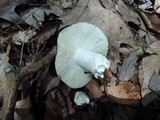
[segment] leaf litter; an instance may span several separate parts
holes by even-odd
[[[93,119],[97,120],[102,119],[118,119],[126,120],[131,119],[143,119],[147,120],[152,119],[158,119],[160,109],[155,106],[159,106],[159,75],[160,67],[159,63],[160,59],[159,55],[160,51],[159,32],[159,18],[157,13],[159,13],[159,4],[157,0],[155,0],[155,4],[150,4],[154,1],[147,0],[147,1],[140,0],[136,3],[135,1],[119,0],[118,1],[102,0],[98,1],[94,0],[84,0],[78,1],[74,0],[54,2],[49,0],[49,5],[45,6],[33,5],[27,5],[14,4],[12,11],[15,18],[13,20],[17,19],[17,21],[21,21],[22,25],[19,23],[14,21],[14,23],[4,20],[8,17],[1,16],[3,19],[0,19],[1,37],[0,52],[1,58],[0,71],[2,88],[4,89],[4,102],[0,113],[2,118],[5,116],[2,114],[8,111],[4,108],[8,105],[6,101],[6,95],[11,91],[12,87],[8,85],[13,83],[8,83],[7,79],[10,79],[9,75],[15,76],[22,69],[26,67],[30,68],[33,64],[42,59],[49,53],[56,44],[57,37],[58,33],[62,28],[74,23],[83,21],[92,23],[102,29],[102,30],[108,38],[109,44],[109,51],[108,56],[111,62],[111,68],[105,73],[107,74],[106,81],[93,78],[85,87],[77,89],[71,89],[62,82],[61,82],[56,73],[54,63],[54,58],[50,61],[49,61],[47,66],[44,66],[36,72],[31,72],[26,76],[18,90],[17,95],[15,114],[16,119],[43,119],[48,120],[53,119],[57,120],[61,119],[82,120]],[[74,102],[74,96],[77,91],[82,91],[87,94],[90,100],[88,105],[77,106]],[[26,40],[23,34],[30,29],[32,34]],[[5,69],[6,73],[4,71],[4,66],[7,62],[8,65]],[[149,117],[145,114],[150,111]],[[149,27],[146,21],[152,25]],[[150,8],[154,9],[156,13],[153,12]],[[139,8],[138,12],[135,8],[135,7]],[[2,75],[7,74],[7,78]],[[10,91],[6,89],[10,87]],[[14,38],[16,37],[16,43]],[[152,109],[155,112],[151,112]],[[19,42],[20,38],[22,41]]]
[[[128,57],[124,58],[122,66],[118,66],[118,74],[117,74],[120,81],[126,81],[130,80],[133,76],[134,74],[135,76],[136,70],[137,72],[136,67],[138,58],[136,52],[137,51],[132,51],[129,55]]]

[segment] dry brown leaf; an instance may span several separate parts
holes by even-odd
[[[8,108],[9,107],[7,107],[10,100],[10,96],[13,91],[13,89],[15,85],[15,74],[13,70],[15,70],[11,67],[14,67],[8,63],[9,61],[9,55],[11,48],[10,44],[9,46],[8,44],[6,52],[4,55],[4,59],[2,59],[1,63],[0,68],[3,72],[0,73],[1,74],[0,79],[0,81],[4,91],[3,101],[2,110],[2,117],[1,115],[2,119],[3,119],[5,115]]]
[[[158,40],[156,41],[152,44],[150,46],[147,50],[146,52],[147,52],[151,54],[156,53],[156,55],[159,55],[160,53],[160,48],[159,50],[160,46],[160,41]]]
[[[154,8],[158,14],[159,12],[160,14],[160,1],[159,0],[155,0],[154,4]]]
[[[145,23],[147,28],[148,28],[149,31],[160,34],[160,18],[158,14],[151,14],[147,13],[149,14],[141,12],[140,14],[144,20]]]
[[[138,84],[131,82],[119,82],[118,86],[117,83],[117,81],[115,77],[112,74],[110,70],[106,70],[106,73],[109,80],[110,81],[106,87],[106,89],[107,87],[106,92],[110,99],[119,103],[126,104],[134,104],[138,103],[141,98],[140,91],[140,89],[139,84]],[[102,84],[101,89],[104,90],[104,86]]]
[[[106,92],[109,97],[114,101],[119,102],[117,103],[128,104],[134,104],[139,103],[140,98],[141,100],[140,93],[140,89],[138,85],[134,85],[133,83],[129,82],[121,82],[117,85],[116,86],[116,82],[112,82],[111,84],[107,86]]]
[[[4,70],[7,65],[8,65],[9,59],[9,55],[11,48],[11,47],[12,46],[8,45],[6,53],[2,54],[0,54],[0,79],[3,85],[3,81],[4,83],[6,81],[6,77],[5,72]],[[4,84],[3,87],[5,87]]]
[[[74,7],[77,1],[78,0],[48,0],[47,3],[52,5],[56,5],[60,7],[61,8],[66,9],[70,9]]]
[[[147,50],[146,52],[150,53],[152,55],[143,58],[141,65],[139,67],[139,78],[141,86],[141,91],[142,97],[144,97],[151,93],[151,89],[150,91],[148,84],[149,86],[149,82],[154,72],[159,73],[160,69],[160,63],[159,65],[160,57],[160,41],[157,41],[152,44],[150,46]],[[145,102],[146,104],[152,100],[151,98],[148,102]]]
[[[16,44],[17,45],[21,45],[23,43],[27,43],[32,37],[36,35],[36,32],[33,30],[23,30],[25,31],[20,31],[14,34],[12,40],[12,42]]]
[[[137,58],[136,51],[133,51],[128,57],[124,58],[123,63],[123,65],[122,66],[118,66],[118,74],[117,74],[120,81],[127,81],[131,79],[136,72],[136,67],[138,56]]]
[[[117,10],[120,14],[122,18],[127,24],[132,31],[138,35],[137,38],[139,40],[138,43],[140,45],[146,44],[146,42],[149,46],[154,41],[156,40],[156,37],[152,34],[147,31],[146,24],[144,24],[144,19],[141,14],[141,13],[140,11],[140,15],[130,7],[123,3],[125,2],[122,0],[118,0],[117,3]]]
[[[12,2],[14,1],[8,0],[4,0],[6,1],[1,1],[0,4],[0,9],[1,7],[0,12],[0,16],[3,18],[13,22],[16,23],[20,21],[21,21],[20,17],[16,14],[14,10],[15,6],[19,5],[20,4],[25,4],[29,1],[27,0],[19,0]]]
[[[33,39],[35,38],[35,41],[39,44],[44,44],[48,38],[49,39],[51,36],[52,35],[53,35],[59,27],[60,23],[61,23],[60,20],[56,20],[58,21],[56,22],[52,20],[52,22],[46,23],[37,33]]]
[[[16,110],[15,115],[16,116],[14,116],[16,120],[23,120],[21,119],[26,120],[34,120],[35,118],[34,117],[34,113],[33,113],[31,101],[29,97],[26,97],[25,99],[18,101],[17,100],[16,107],[15,112]]]
[[[117,63],[120,63],[120,59],[118,47],[119,49],[120,45],[119,43],[116,43],[112,46],[113,45],[109,46],[109,48],[108,55],[111,60],[111,62],[110,60],[111,64],[110,69],[111,69],[113,73],[117,73]]]
[[[128,56],[134,49],[133,47],[127,44],[121,43],[120,45],[119,52],[123,54],[124,56]]]
[[[136,12],[132,9],[130,8],[132,7],[127,6],[124,2],[123,0],[118,0],[117,3],[118,8],[117,11],[119,12],[125,22],[126,20],[127,24],[128,22],[132,22],[139,26],[140,27],[144,27],[143,21],[141,19],[137,12]]]
[[[139,67],[138,75],[139,81],[141,88],[142,102],[142,103],[144,106],[148,105],[151,101],[155,99],[157,97],[155,95],[151,93],[151,89],[150,91],[148,84],[150,83],[148,82],[150,78],[148,77],[147,78],[147,73],[149,73],[148,76],[149,76],[153,74],[151,73],[150,75],[149,71],[146,73],[144,73],[143,68],[143,63],[142,65],[143,61],[143,59]],[[146,77],[145,79],[143,78]]]
[[[5,19],[1,18],[0,19],[0,32],[2,32],[9,28],[9,27],[13,27],[14,25],[15,24]],[[3,34],[1,33],[0,33],[1,35]]]
[[[2,54],[0,54],[0,80],[3,80],[3,77],[5,73],[4,69],[6,65],[7,64],[9,59],[6,53]]]
[[[153,74],[150,80],[149,84],[149,88],[153,91],[158,94],[160,94],[160,75],[158,74]]]
[[[14,10],[16,14],[17,13],[20,17],[20,18],[28,24],[28,25],[33,26],[36,28],[37,28],[42,25],[42,21],[44,21],[45,15],[45,11],[46,9],[44,7],[40,6],[41,7],[30,5],[23,4],[21,5],[16,6]]]
[[[103,8],[99,1],[95,0],[89,1],[91,0],[83,0],[79,1],[79,2],[77,6],[79,7],[75,7],[69,14],[65,15],[62,17],[61,18],[64,22],[64,26],[72,24],[76,22],[82,22],[82,21],[91,23],[99,27],[107,36],[110,42],[112,42],[111,40],[118,42],[118,40],[121,41],[128,41],[128,43],[132,42],[132,40],[128,39],[133,37],[131,36],[133,36],[131,32],[125,23],[121,18],[116,12],[114,9],[108,9],[110,10]],[[118,35],[118,39],[117,37]]]
[[[116,7],[116,2],[111,0],[101,0],[101,3],[104,8],[109,9]]]
[[[57,77],[53,77],[52,75],[48,74],[46,77],[46,79],[42,81],[40,92],[40,97],[42,97],[51,90],[56,87],[60,84],[60,79]]]
[[[137,33],[138,36],[137,36],[139,40],[138,43],[141,44],[142,44],[143,41],[142,40],[143,37],[146,36],[145,41],[148,37],[149,36],[151,35],[147,32],[146,33],[146,28],[144,23],[143,20],[142,20],[140,15],[134,10],[130,7],[128,5],[124,4],[124,0],[118,0],[117,3],[118,8],[118,12],[119,12],[122,18],[133,32],[136,33]]]
[[[89,92],[93,98],[98,99],[104,96],[105,95],[102,91],[99,85],[93,80],[91,80],[86,86],[86,87],[89,91]]]
[[[128,56],[131,52],[131,50],[125,47],[121,47],[120,49],[119,47],[119,52],[123,54],[124,56]]]

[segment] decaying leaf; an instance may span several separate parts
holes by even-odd
[[[117,3],[117,10],[120,14],[125,22],[127,22],[127,24],[130,22],[132,22],[139,27],[143,27],[144,26],[142,21],[140,17],[137,13],[138,12],[136,12],[128,6],[125,4],[123,0],[118,0]]]
[[[107,86],[106,92],[109,97],[110,98],[114,101],[115,101],[122,104],[135,104],[139,103],[139,101],[141,98],[140,94],[140,90],[139,86],[134,84],[130,82],[120,82],[117,86],[116,83],[117,82],[113,81],[110,83],[111,84]]]
[[[46,7],[46,9],[45,11],[49,13],[53,13],[59,16],[64,15],[62,14],[66,13],[64,9],[59,6],[58,6],[54,4],[51,5],[53,6],[48,6],[49,3],[50,5],[50,2],[49,2],[45,0],[18,0],[14,1],[14,2],[10,0],[5,0],[7,1],[2,1],[0,4],[0,16],[5,19],[11,21],[16,24],[19,22],[24,22],[21,18],[21,16],[26,11],[28,7],[25,6],[30,6],[30,9],[31,8],[35,7],[44,6],[41,4],[46,4],[44,5],[45,7],[41,7],[41,8],[45,8]],[[47,2],[47,6],[46,3],[46,1]],[[28,5],[25,4],[30,4]],[[18,16],[17,14],[18,12]],[[21,13],[22,13],[21,15],[20,14]]]
[[[125,2],[126,3],[130,5],[134,8],[137,9],[137,8],[142,11],[147,12],[151,12],[149,13],[153,12],[153,7],[154,1],[150,0],[136,0],[138,1],[132,0],[124,0]]]
[[[121,47],[120,49],[119,47],[119,52],[123,54],[125,56],[129,56],[130,52],[131,54],[131,49],[129,49],[125,47]]]
[[[0,77],[1,81],[3,79],[4,69],[6,61],[9,61],[7,60],[8,56],[4,53],[5,54],[0,54],[0,73],[1,79]]]
[[[58,7],[54,5],[55,6],[44,5],[46,6],[30,5],[20,5],[16,7],[15,10],[16,12],[21,18],[22,19],[28,24],[37,28],[39,28],[42,24],[45,19],[45,16],[51,14],[56,14],[58,12],[58,15],[64,14],[61,12],[60,14],[58,11],[54,10]],[[58,10],[61,11],[60,7]]]
[[[155,33],[156,35],[156,33],[160,34],[160,21],[159,23],[160,19],[158,14],[151,14],[147,13],[149,14],[141,12],[140,13],[141,17],[143,18],[144,22],[146,25],[147,29],[151,32]]]
[[[129,81],[127,82],[122,81],[117,84],[116,79],[109,71],[106,71],[108,78],[110,78],[110,82],[109,83],[107,87],[106,85],[106,90],[105,88],[107,94],[110,99],[119,103],[124,104],[135,104],[139,103],[139,101],[141,98],[140,92],[140,88],[139,84],[134,83]],[[100,86],[102,87],[100,88],[104,90],[104,86]]]
[[[150,94],[151,92],[151,90],[149,88],[149,82],[151,78],[154,73],[155,71],[155,73],[159,73],[160,67],[159,60],[160,62],[160,41],[157,41],[152,44],[150,46],[147,50],[146,52],[147,52],[152,55],[144,57],[141,64],[139,68],[140,68],[139,71],[139,76],[141,87],[141,91],[142,97],[144,97]],[[150,101],[153,99],[148,100]]]
[[[159,12],[160,14],[160,1],[159,0],[155,0],[154,4],[154,8],[158,14]]]
[[[145,18],[146,18],[148,17],[143,17],[142,13],[145,15],[146,14],[142,12],[139,12],[139,14],[135,11],[125,4],[124,3],[124,2],[131,5],[131,4],[133,5],[132,2],[136,2],[135,1],[131,1],[131,3],[128,3],[130,1],[126,0],[118,0],[117,3],[117,10],[120,14],[121,16],[128,26],[132,31],[133,33],[139,35],[137,36],[136,36],[139,41],[138,40],[139,45],[147,44],[145,43],[146,41],[149,46],[154,41],[156,40],[155,35],[154,35],[146,30],[148,26],[147,26]],[[142,0],[144,4],[145,4],[145,1]],[[148,0],[147,2],[149,2]],[[132,6],[134,7],[136,6],[134,6]],[[137,9],[136,7],[135,9]]]
[[[8,65],[9,59],[9,55],[11,47],[12,46],[8,45],[6,53],[0,54],[0,80],[4,82],[5,82],[6,78],[4,69],[6,69],[4,68]],[[3,85],[3,87],[4,87],[4,86]]]
[[[22,45],[20,44],[25,43],[28,42],[35,34],[36,36],[36,31],[32,30],[26,30],[24,31],[20,31],[17,33],[13,35],[13,41],[12,42],[18,45]]]
[[[1,10],[0,8],[0,16],[5,19],[6,19],[15,23],[21,21],[21,18],[15,13],[14,9],[17,5],[21,4],[25,4],[29,1],[27,0],[17,0],[13,2],[14,1],[8,0],[4,0],[6,1],[1,1],[0,6]]]
[[[34,6],[24,5],[20,5],[16,7],[15,10],[18,15],[27,23],[32,26],[36,27],[37,28],[42,25],[43,20],[44,22],[45,14],[45,8],[43,7]]]
[[[66,97],[69,96],[70,92],[71,92],[71,88],[69,87],[65,84],[60,84],[58,88],[59,88]]]
[[[17,100],[16,106],[15,113],[16,111],[15,115],[15,119],[18,120],[23,120],[21,119],[26,120],[35,120],[34,114],[32,108],[33,110],[32,106],[31,101],[29,97],[26,97],[25,99],[18,101]]]
[[[129,56],[125,58],[124,57],[123,64],[122,66],[118,66],[118,74],[117,74],[120,81],[127,81],[131,79],[132,77],[136,72],[136,67],[138,56],[137,58],[136,51],[132,51],[134,52],[131,52]]]
[[[48,0],[48,2],[49,4],[56,5],[64,9],[70,8],[70,9],[74,7],[77,1],[78,0],[57,0],[59,1],[52,0]]]
[[[97,99],[103,97],[105,95],[98,84],[93,80],[91,80],[86,86],[86,87],[88,90],[91,96],[95,99]]]
[[[46,79],[42,81],[41,85],[40,94],[41,98],[43,96],[52,89],[56,87],[60,84],[60,79],[58,77],[54,77],[49,74],[46,76]]]
[[[153,8],[151,0],[140,0],[138,4],[137,5],[140,10],[147,12],[149,11],[149,9]]]
[[[133,33],[139,35],[137,36],[139,40],[139,42],[138,40],[139,44],[142,44],[142,38],[145,36],[147,36],[151,34],[146,32],[146,27],[144,23],[142,18],[141,17],[135,10],[131,9],[131,7],[127,6],[124,2],[124,0],[118,0],[117,3],[117,10],[121,16],[122,18],[126,23]],[[131,45],[134,47],[136,46]]]
[[[6,33],[4,31],[9,28],[12,27],[13,27],[14,23],[11,22],[2,18],[0,18],[0,32],[1,36],[3,32]]]
[[[149,88],[153,91],[158,94],[160,94],[160,75],[158,74],[153,74],[149,82]]]
[[[119,51],[118,48],[120,47],[120,44],[119,43],[113,43],[113,44],[111,43],[111,45],[109,47],[108,55],[110,58],[112,60],[110,61],[111,62],[111,66],[110,67],[113,73],[117,73],[117,64],[120,63],[120,56],[119,56]],[[117,48],[117,47],[119,47]]]
[[[42,28],[38,31],[37,30],[37,34],[34,36],[33,40],[34,38],[35,40],[38,44],[44,44],[48,38],[49,39],[51,36],[52,35],[53,35],[59,27],[59,26],[61,22],[59,19],[55,18],[52,19],[54,20],[46,21],[49,23],[44,24]]]

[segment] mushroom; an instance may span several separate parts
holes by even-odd
[[[75,101],[76,105],[80,105],[89,104],[90,100],[88,96],[87,97],[87,93],[86,95],[85,93],[81,91],[77,91],[75,94],[74,99],[74,103]]]
[[[84,86],[92,79],[93,75],[97,78],[99,77],[103,78],[104,76],[103,74],[106,68],[107,70],[110,66],[110,62],[105,56],[107,55],[108,49],[108,41],[106,37],[102,31],[97,27],[89,23],[83,22],[79,22],[63,29],[59,34],[58,39],[58,48],[55,63],[56,71],[58,75],[65,84],[72,88],[79,88]]]

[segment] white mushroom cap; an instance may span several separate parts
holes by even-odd
[[[84,86],[92,79],[92,75],[91,73],[87,73],[87,74],[84,72],[91,72],[86,70],[81,66],[75,63],[74,61],[74,57],[76,53],[77,50],[82,48],[102,55],[102,56],[106,56],[108,51],[108,41],[106,37],[102,31],[97,27],[89,23],[84,22],[80,22],[72,25],[68,27],[63,29],[59,34],[58,39],[58,49],[56,57],[55,65],[58,76],[62,79],[63,82],[72,88],[79,88]]]

